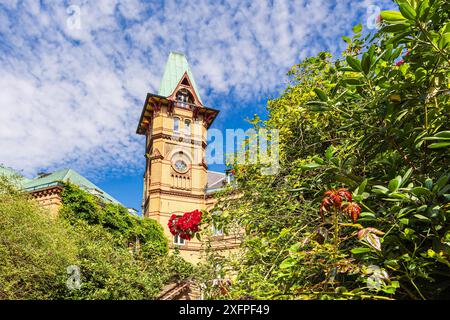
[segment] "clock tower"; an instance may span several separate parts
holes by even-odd
[[[225,175],[213,172],[208,172],[206,162],[207,130],[214,120],[219,111],[205,106],[202,101],[186,58],[182,53],[170,52],[164,71],[162,80],[157,94],[147,94],[137,130],[137,134],[144,135],[146,139],[145,150],[145,167],[143,200],[142,210],[145,217],[156,219],[163,227],[172,247],[178,246],[183,256],[189,260],[195,260],[192,256],[197,254],[200,249],[201,243],[196,240],[187,241],[171,235],[167,225],[171,214],[181,215],[185,212],[206,209],[208,205],[208,195],[207,188],[225,179]]]

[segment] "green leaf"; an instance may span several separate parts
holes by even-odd
[[[280,269],[286,269],[291,267],[295,265],[296,263],[295,259],[291,258],[293,257],[289,257],[283,261],[282,262],[280,265]]]
[[[294,244],[289,248],[289,252],[291,253],[295,253],[299,251],[302,246],[302,243],[299,242]]]
[[[411,192],[415,195],[418,196],[427,196],[431,195],[431,191],[428,189],[424,187],[414,187]]]
[[[395,23],[397,24],[393,24],[385,26],[380,30],[383,33],[393,33],[405,30],[410,27],[410,25],[403,23]]]
[[[437,133],[433,136],[438,137],[446,138],[450,139],[450,131],[442,131]]]
[[[316,163],[311,163],[303,165],[302,164],[301,169],[313,169],[321,166],[320,164]]]
[[[360,254],[367,253],[373,251],[370,248],[360,247],[356,248],[355,248],[351,250],[351,253],[354,254]]]
[[[353,41],[347,36],[342,36],[342,39],[349,44]]]
[[[423,68],[422,67],[418,68],[415,72],[415,76],[416,80],[420,80],[426,77],[427,73],[427,71]]]
[[[449,178],[449,176],[447,175],[442,175],[437,181],[434,187],[433,186],[433,191],[437,192],[438,191],[442,189],[445,185]]]
[[[368,180],[366,178],[357,188],[355,191],[355,194],[359,194],[357,195],[363,194],[363,193],[365,190]]]
[[[325,92],[319,88],[314,88],[314,91],[320,100],[325,102],[328,101],[328,98]]]
[[[363,72],[367,75],[369,73],[371,65],[371,60],[369,54],[366,52],[365,52],[362,57],[361,65]]]
[[[425,18],[424,14],[425,15],[427,11],[427,10],[429,7],[429,0],[422,0],[417,11],[417,16],[421,19]]]
[[[333,145],[331,145],[326,149],[325,154],[325,158],[328,160],[330,160],[332,157],[335,151],[335,147],[334,149]]]
[[[360,78],[346,78],[342,80],[344,81],[343,82],[350,85],[362,85],[362,82]]]
[[[432,149],[436,149],[448,147],[450,146],[450,142],[440,142],[438,143],[434,143],[429,145],[428,148]]]
[[[360,218],[370,219],[374,219],[376,218],[375,214],[374,214],[370,212],[362,212],[360,216]]]
[[[399,219],[399,222],[404,225],[408,225],[409,223],[409,219],[407,218],[403,218]]]
[[[429,218],[419,214],[416,214],[413,216],[422,221],[430,221],[430,220]]]
[[[400,21],[404,21],[405,19],[405,18],[401,13],[397,11],[393,11],[387,10],[388,11],[383,11],[380,13],[382,20],[383,20],[390,23]]]
[[[397,176],[397,177],[393,179],[389,182],[388,187],[389,191],[393,192],[397,191],[400,186],[402,181],[402,177],[401,176]]]
[[[401,186],[403,186],[409,179],[413,170],[412,168],[409,168],[402,178],[402,181]]]
[[[353,27],[353,29],[352,29],[354,33],[358,33],[362,31],[362,27],[363,28],[361,23]]]
[[[443,49],[447,47],[449,45],[450,41],[450,32],[447,32],[441,36],[441,38],[439,42],[439,48]]]
[[[390,191],[389,190],[389,189],[383,186],[377,185],[373,187],[372,192],[376,193],[380,193],[385,194]]]
[[[361,72],[362,70],[361,62],[357,59],[354,58],[350,56],[347,56],[346,59],[347,62],[352,69],[356,71]]]
[[[406,18],[410,20],[415,20],[416,16],[416,13],[413,7],[406,2],[401,2],[403,3],[399,3],[399,8],[402,15]]]

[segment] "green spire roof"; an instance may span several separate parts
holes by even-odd
[[[197,96],[201,103],[201,98],[196,86],[194,78],[186,58],[184,54],[176,52],[170,52],[168,59],[166,63],[164,71],[162,80],[158,91],[158,95],[166,97],[172,94],[178,84],[183,76],[185,72],[186,72],[191,82]]]
[[[121,204],[117,200],[94,184],[87,179],[82,176],[75,171],[71,169],[61,169],[49,174],[39,176],[36,178],[25,183],[24,184],[24,190],[29,191],[37,190],[43,188],[57,185],[61,182],[69,182],[78,186],[90,193],[104,200],[104,201],[116,204]]]

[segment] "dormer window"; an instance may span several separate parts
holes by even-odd
[[[187,89],[183,88],[179,90],[176,95],[176,99],[177,101],[183,103],[181,104],[188,103],[193,103],[193,98],[191,93]]]

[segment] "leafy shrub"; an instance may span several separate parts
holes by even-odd
[[[0,299],[154,299],[166,282],[184,279],[192,274],[192,266],[177,255],[167,255],[167,242],[160,226],[154,220],[131,217],[122,207],[102,204],[85,192],[71,185],[66,186],[61,218],[52,219],[45,210],[19,190],[9,181],[0,176]],[[78,266],[81,286],[72,291],[67,285],[72,275],[68,270],[69,266]],[[141,251],[136,253],[127,241],[136,238],[142,242]]]
[[[46,299],[57,298],[66,291],[66,267],[77,263],[77,248],[76,241],[71,236],[70,230],[66,228],[62,222],[49,219],[47,213],[27,198],[5,179],[0,176],[0,299]]]

